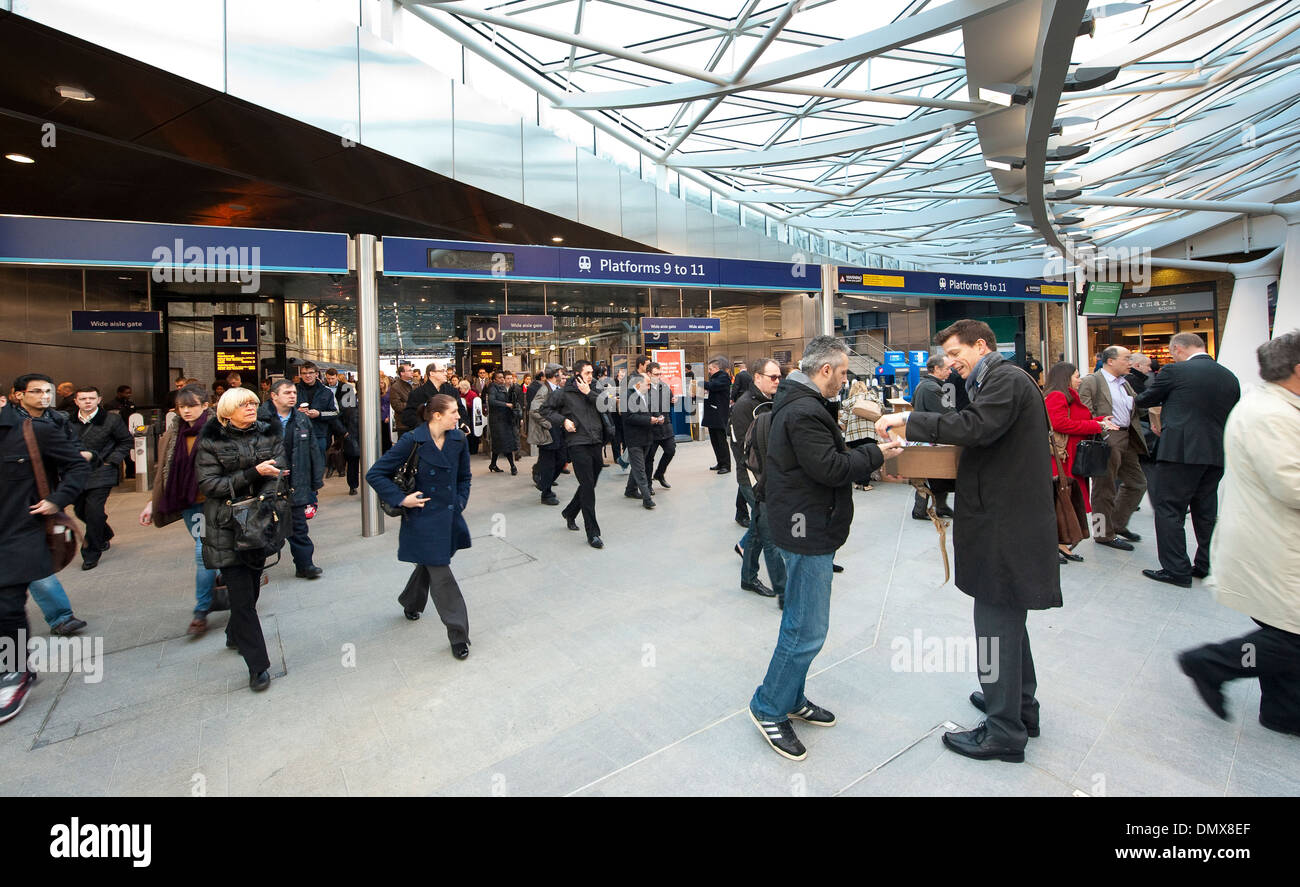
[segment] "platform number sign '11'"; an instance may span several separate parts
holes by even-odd
[[[244,316],[230,316],[218,315],[213,317],[214,344],[217,349],[228,348],[255,348],[258,343],[258,321],[256,317]]]

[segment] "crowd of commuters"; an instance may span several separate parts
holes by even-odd
[[[699,396],[718,475],[735,473],[741,590],[776,599],[783,615],[768,669],[749,703],[750,716],[772,749],[796,761],[807,754],[791,722],[831,727],[837,718],[806,696],[807,670],[826,640],[835,553],[849,538],[856,489],[865,491],[905,441],[962,445],[956,481],[928,478],[912,504],[912,517],[954,521],[955,585],[974,600],[974,629],[984,663],[971,704],[987,716],[974,730],[945,733],[943,744],[968,758],[1022,761],[1027,740],[1042,733],[1036,672],[1026,625],[1028,611],[1062,606],[1059,569],[1082,558],[1054,515],[1053,501],[1066,478],[1078,488],[1081,515],[1097,545],[1131,552],[1142,539],[1127,526],[1146,495],[1154,513],[1158,569],[1142,570],[1152,580],[1180,587],[1208,578],[1222,602],[1253,617],[1260,629],[1244,637],[1187,651],[1178,661],[1209,708],[1226,717],[1221,685],[1242,676],[1261,680],[1261,724],[1300,734],[1300,597],[1290,556],[1300,532],[1300,332],[1278,337],[1258,350],[1262,385],[1245,393],[1193,332],[1173,335],[1167,367],[1117,345],[1101,348],[1093,374],[1061,360],[1039,379],[1002,357],[988,325],[968,319],[941,330],[909,411],[889,412],[877,386],[848,374],[848,349],[833,336],[812,339],[795,369],[763,357],[746,364],[715,355],[697,386],[689,375],[683,393]],[[441,360],[419,369],[406,362],[378,380],[381,456],[363,475],[387,506],[401,514],[398,557],[413,570],[397,599],[407,619],[418,620],[431,597],[456,659],[469,656],[468,606],[450,566],[456,552],[471,545],[466,521],[473,452],[489,456],[488,471],[518,474],[518,460],[534,456],[532,479],[543,505],[560,506],[555,483],[570,473],[578,486],[559,514],[594,549],[605,547],[596,513],[596,486],[606,465],[625,468],[624,496],[652,511],[675,451],[674,413],[690,406],[664,382],[661,365],[637,355],[625,372],[579,359],[571,369],[549,363],[537,377],[481,368],[463,380]],[[159,441],[151,498],[138,517],[142,525],[182,524],[195,540],[195,593],[190,635],[203,636],[212,610],[229,609],[225,642],[244,659],[253,691],[270,685],[270,661],[256,608],[266,568],[287,544],[298,579],[322,576],[308,530],[332,458],[353,495],[361,485],[360,408],[356,384],[334,369],[301,362],[293,377],[261,381],[255,393],[234,373],[210,387],[179,378]],[[28,373],[17,380],[0,414],[0,447],[9,462],[22,462],[29,428],[44,460],[43,475],[18,469],[4,475],[5,558],[0,569],[0,636],[26,631],[24,604],[29,590],[55,635],[82,631],[41,537],[44,521],[70,505],[84,527],[80,567],[93,570],[112,545],[106,503],[123,474],[133,438],[125,420],[137,409],[127,385],[106,403],[98,389]],[[20,670],[0,674],[0,722],[21,710],[35,674]],[[1106,447],[1099,470],[1080,471],[1082,442]],[[1184,521],[1190,513],[1197,550],[1188,556]]]

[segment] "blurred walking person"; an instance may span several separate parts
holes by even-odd
[[[76,408],[71,424],[80,442],[83,457],[91,464],[91,474],[74,506],[76,516],[86,523],[82,570],[90,570],[97,566],[103,552],[109,549],[114,533],[107,520],[106,505],[109,496],[120,480],[122,464],[132,449],[133,439],[119,415],[101,408],[101,395],[95,386],[83,386],[76,391],[74,397]]]

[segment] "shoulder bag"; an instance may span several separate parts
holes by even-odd
[[[266,567],[277,563],[292,520],[290,505],[286,496],[281,490],[281,478],[277,477],[275,486],[256,495],[237,500],[227,500],[235,533],[235,551],[242,557],[246,554],[253,556],[268,556],[273,550],[277,559]]]
[[[1108,474],[1111,455],[1111,447],[1100,434],[1090,438],[1081,440],[1077,446],[1075,456],[1071,470],[1071,474],[1077,477],[1086,478],[1100,477]]]
[[[1058,474],[1054,482],[1055,511],[1058,534],[1058,543],[1072,546],[1088,537],[1086,509],[1084,507],[1082,492],[1075,479],[1066,473],[1063,459],[1056,457]]]
[[[411,452],[404,463],[399,467],[392,480],[401,492],[408,494],[415,492],[418,472],[420,443],[415,442]],[[386,516],[399,517],[403,515],[406,509],[401,506],[393,506],[384,501],[381,496],[379,503]]]
[[[59,572],[76,558],[82,545],[82,535],[74,520],[60,510],[57,514],[45,517],[46,543],[50,553],[54,572]],[[43,500],[48,499],[50,495],[48,480],[30,418],[23,422],[23,435],[34,473],[38,496]]]

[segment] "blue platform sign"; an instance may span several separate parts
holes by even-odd
[[[839,267],[837,290],[843,292],[865,292],[899,296],[919,296],[935,298],[1012,301],[1066,302],[1069,296],[1068,283],[1034,279],[997,277],[976,275],[845,267]]]
[[[930,352],[923,350],[914,350],[909,352],[910,364],[915,367],[925,368],[929,360]]]
[[[572,248],[392,237],[383,238],[385,276],[410,276],[490,280],[494,279],[551,282],[753,290],[820,291],[820,265],[797,262],[779,262],[670,255],[662,253],[576,249]]]
[[[500,314],[498,318],[498,325],[500,333],[550,333],[555,331],[554,317],[550,315]]]
[[[658,333],[719,333],[721,329],[721,322],[719,318],[698,317],[643,317],[640,322],[642,332],[647,334]]]
[[[346,234],[263,229],[0,215],[0,263],[153,268],[155,282],[209,280],[208,271],[226,273],[277,272],[348,273],[348,238]]]
[[[75,310],[71,313],[71,332],[131,332],[162,333],[161,312],[151,311],[99,311]]]
[[[885,351],[885,366],[891,370],[906,371],[909,364],[907,353],[900,351]]]

